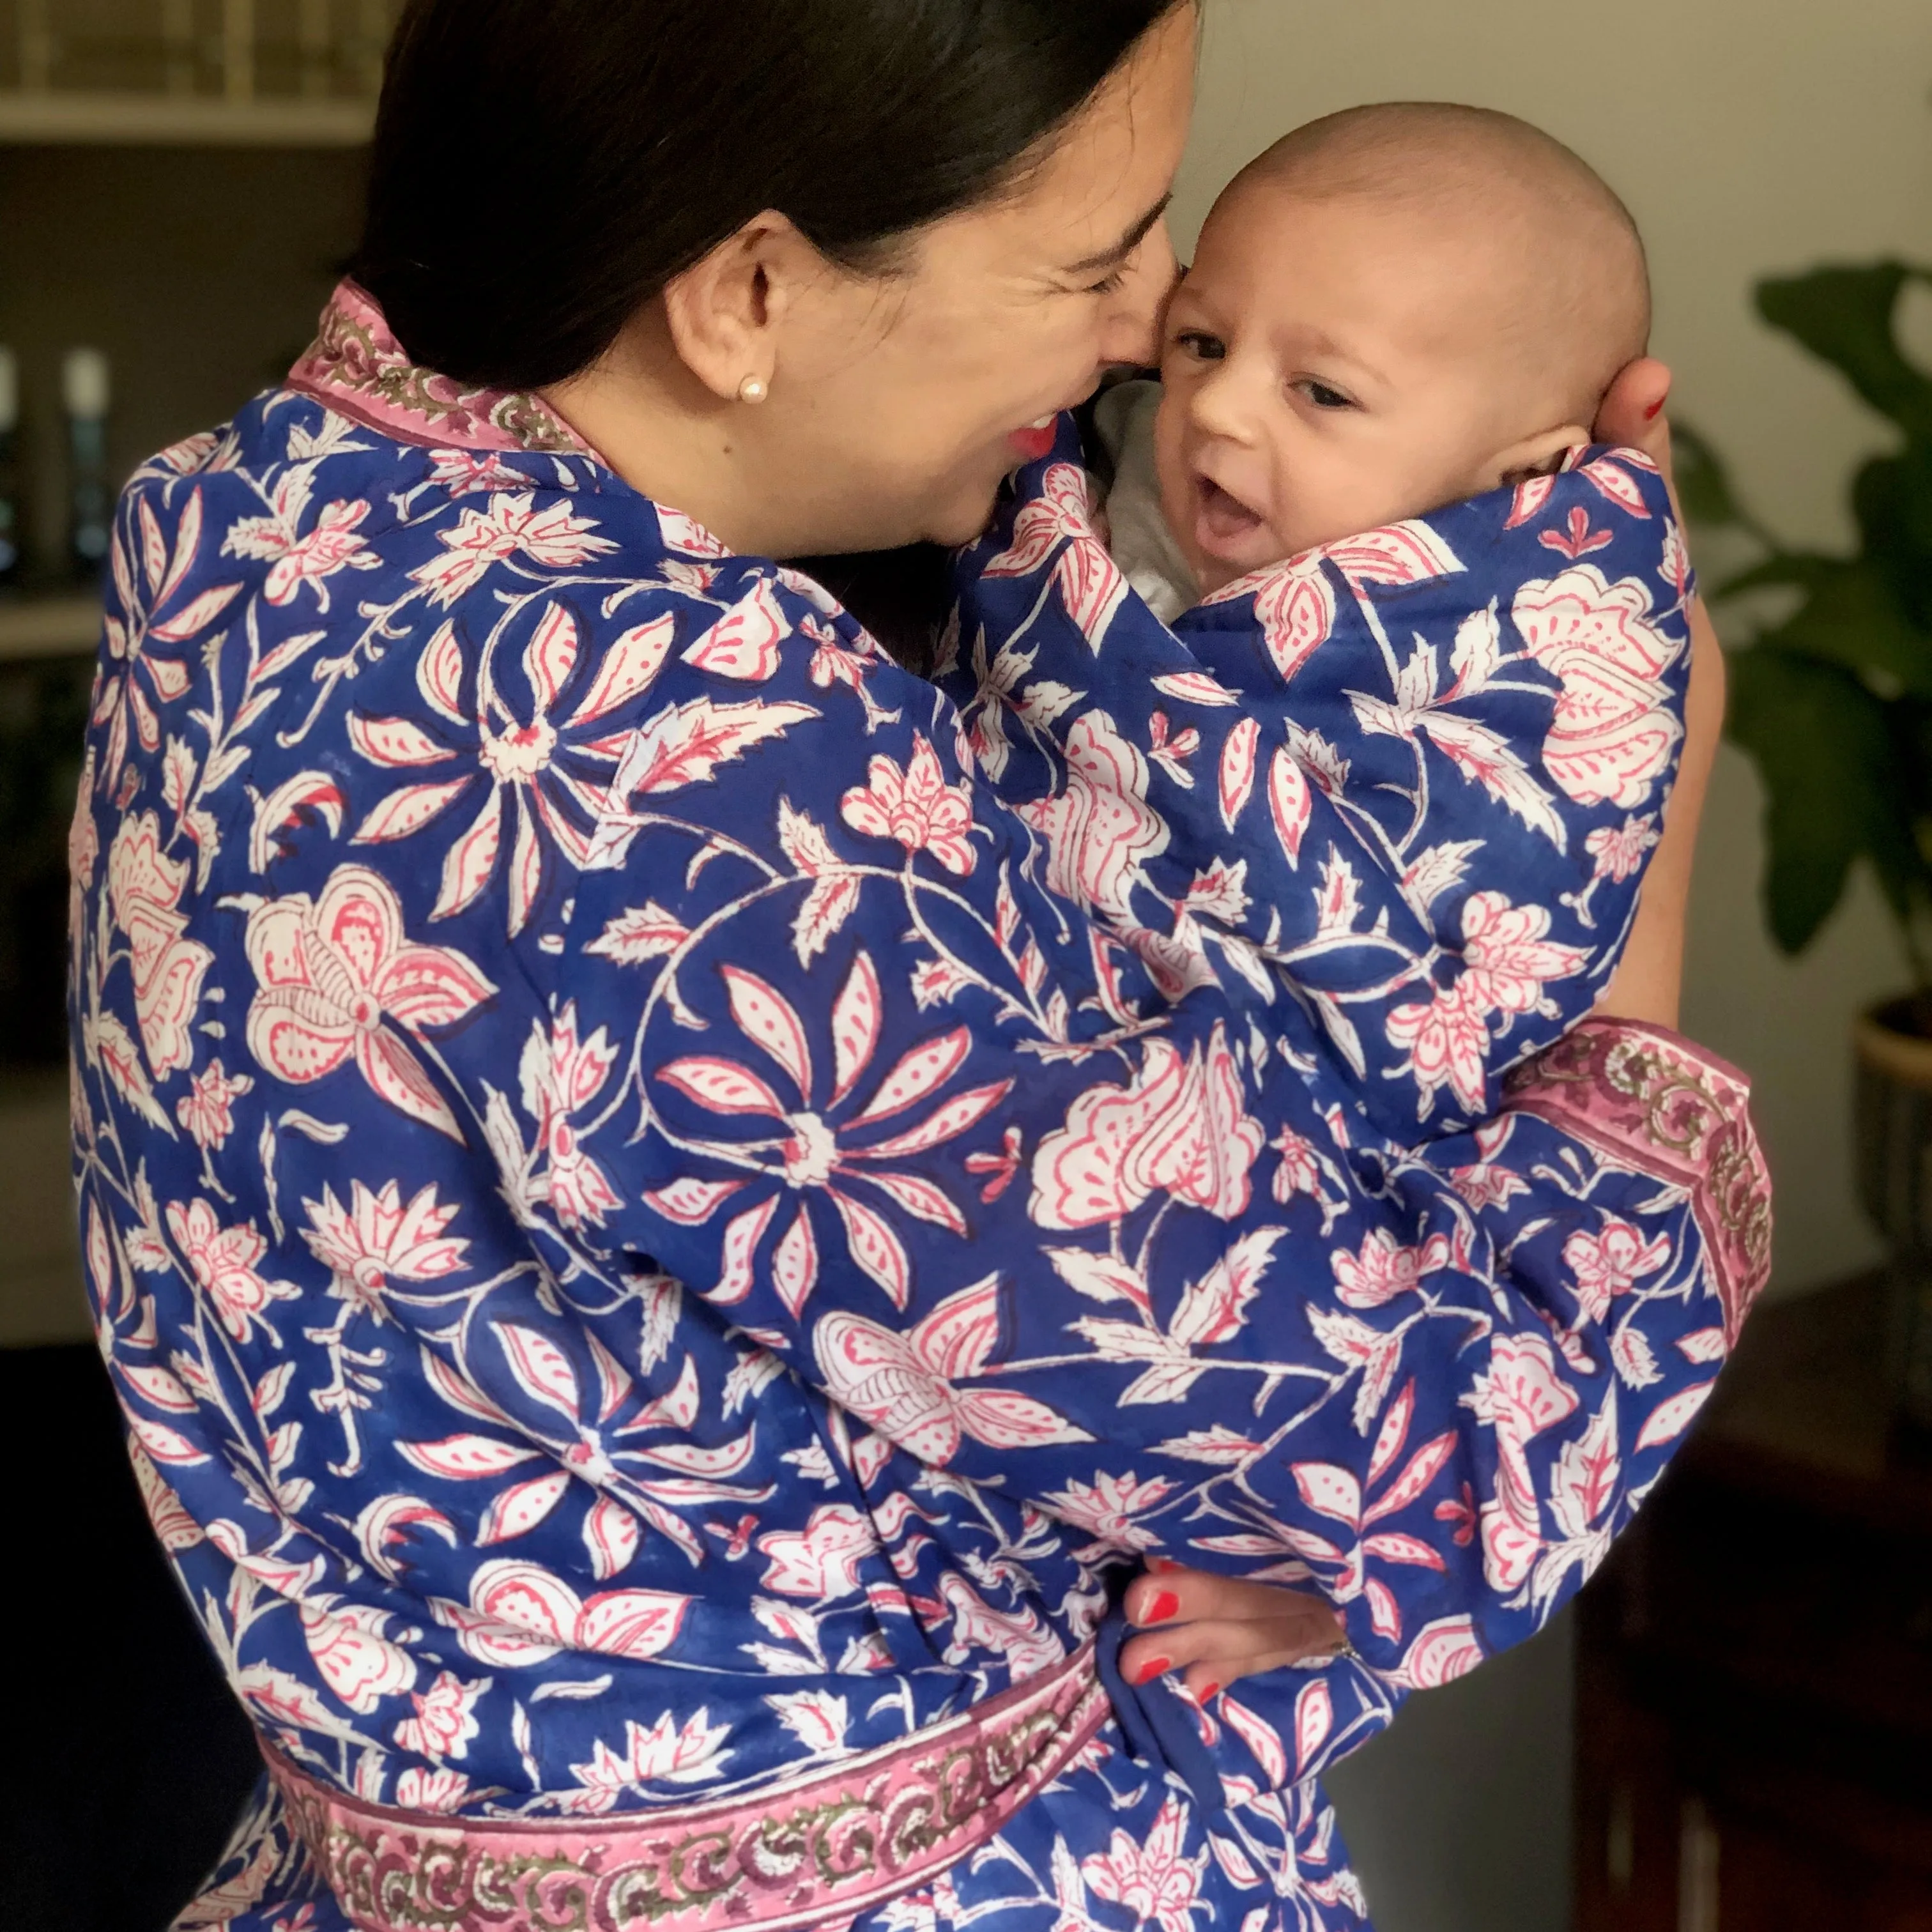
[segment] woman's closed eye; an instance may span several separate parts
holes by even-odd
[[[1318,410],[1331,412],[1352,410],[1360,406],[1352,398],[1317,378],[1303,378],[1290,385],[1292,388]]]

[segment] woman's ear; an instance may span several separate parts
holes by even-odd
[[[1496,454],[1482,469],[1480,488],[1486,490],[1516,486],[1534,477],[1550,476],[1559,471],[1569,452],[1591,442],[1589,431],[1583,426],[1571,424],[1543,431],[1523,439]]]
[[[816,253],[788,217],[766,210],[665,285],[662,297],[668,331],[678,356],[702,384],[722,400],[740,400],[748,382],[760,386],[755,394],[768,393],[778,363],[778,337],[802,267],[802,253]]]

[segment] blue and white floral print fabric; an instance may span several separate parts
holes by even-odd
[[[1121,940],[1052,886],[1053,852],[982,780],[952,702],[893,664],[817,586],[645,500],[532,399],[472,394],[408,364],[365,296],[346,286],[291,385],[142,467],[124,494],[73,854],[74,1132],[84,1248],[98,1327],[154,1524],[236,1693],[266,1737],[309,1774],[374,1802],[438,1818],[608,1814],[706,1797],[899,1736],[1053,1665],[1095,1627],[1115,1567],[1149,1551],[1319,1588],[1340,1606],[1361,1659],[1245,1684],[1201,1714],[1231,1808],[1216,1814],[1130,1756],[1118,1729],[940,1887],[874,1916],[893,1930],[966,1914],[1018,1929],[1352,1926],[1360,1905],[1311,1774],[1384,1722],[1394,1699],[1534,1631],[1600,1556],[1705,1398],[1744,1298],[1706,1206],[1702,1152],[1657,1162],[1526,1104],[1411,1150],[1364,1110],[1363,1085],[1269,975],[1190,973],[1167,991]],[[348,1924],[268,1800],[186,1923],[302,1932]],[[1637,1092],[1662,1036],[1608,1029],[1577,1093]],[[1222,770],[1245,713],[1196,705],[1199,769]],[[1359,903],[1408,918],[1397,878],[1363,862]],[[1749,1129],[1733,1106],[1726,1145],[1750,1169]]]
[[[942,683],[962,705],[980,771],[1050,843],[1052,880],[1133,944],[1170,996],[1235,971],[1263,988],[1276,976],[1306,1006],[1338,1066],[1384,1130],[1411,1139],[1489,1118],[1500,1104],[1501,1076],[1588,1013],[1620,956],[1682,740],[1693,577],[1662,477],[1636,451],[1576,452],[1566,471],[1336,544],[1238,580],[1164,626],[1108,556],[1070,422],[1052,456],[1028,468],[988,536],[959,560],[956,664]]]

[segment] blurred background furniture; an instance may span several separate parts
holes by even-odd
[[[115,482],[152,451],[227,417],[245,397],[278,379],[302,346],[355,240],[375,90],[394,0],[0,0],[0,340],[16,356],[21,410],[18,464],[27,568],[18,586],[0,592],[0,1346],[54,1342],[87,1335],[66,1171],[65,1049],[62,978],[66,914],[65,842],[100,619],[99,597],[66,563],[67,469],[60,367],[77,344],[104,351],[114,378],[106,452]]]
[[[1579,1606],[1575,1814],[1576,1932],[1932,1932],[1932,1462],[1892,1434],[1882,1372],[1883,1296],[1876,1275],[1755,1313],[1695,1436]]]

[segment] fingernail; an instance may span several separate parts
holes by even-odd
[[[1659,399],[1644,411],[1646,421],[1653,420],[1661,413],[1668,400],[1667,396]]]
[[[1150,1658],[1138,1667],[1130,1681],[1137,1687],[1144,1685],[1156,1677],[1163,1675],[1172,1667],[1171,1660],[1163,1655]]]
[[[1177,1571],[1184,1567],[1176,1560],[1166,1556],[1156,1555],[1149,1557],[1148,1568],[1154,1574],[1162,1574]]]
[[[1222,1687],[1218,1682],[1210,1681],[1200,1686],[1196,1694],[1197,1701],[1204,1706],[1220,1693]]]
[[[1139,1622],[1144,1624],[1158,1624],[1177,1616],[1180,1606],[1178,1596],[1170,1591],[1162,1590],[1156,1593],[1146,1602]]]

